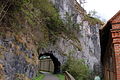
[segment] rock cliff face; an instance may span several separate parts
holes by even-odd
[[[35,76],[36,76],[38,62],[36,61],[38,61],[36,50],[34,45],[32,41],[29,37],[26,36],[26,37],[22,35],[14,35],[14,33],[8,32],[3,36],[5,37],[0,37],[0,79],[3,80],[15,80],[20,79],[29,80],[29,79],[34,77]]]
[[[78,34],[77,35],[78,38],[80,42],[78,43],[75,42],[71,40],[67,40],[63,38],[60,38],[57,42],[55,46],[56,46],[58,47],[53,47],[55,48],[53,49],[51,49],[53,48],[49,49],[55,53],[54,55],[58,58],[61,63],[65,63],[64,62],[66,59],[65,54],[67,54],[71,52],[73,52],[74,57],[80,59],[84,59],[86,63],[87,65],[88,63],[88,65],[91,70],[95,70],[96,71],[95,69],[96,67],[100,69],[100,61],[101,53],[100,44],[99,33],[99,29],[101,25],[99,24],[90,24],[90,22],[86,20],[83,19],[84,15],[85,14],[86,14],[85,10],[75,1],[77,0],[49,0],[53,2],[53,3],[59,11],[59,15],[60,14],[62,19],[64,20],[65,18],[65,14],[68,13],[71,15],[72,14],[74,14],[73,19],[74,22],[78,23],[82,23],[83,24],[79,26],[80,30]],[[58,54],[60,55],[61,51],[64,55],[63,55],[64,56],[58,56]],[[79,46],[82,49],[80,50],[79,51]],[[57,49],[55,50],[54,49]]]
[[[39,40],[44,40],[43,35],[44,37],[44,33],[40,32],[39,32],[42,28],[40,26],[40,30],[37,27],[32,29],[31,32],[28,30],[26,30],[25,33],[15,34],[14,32],[6,31],[5,35],[0,37],[0,80],[16,80],[18,79],[23,80],[27,80],[31,79],[36,75],[38,68],[38,57],[41,53],[42,54],[49,52],[53,52],[52,53],[60,62],[62,65],[67,60],[67,56],[65,55],[69,55],[71,52],[73,56],[74,57],[78,59],[84,59],[86,64],[87,64],[92,71],[96,71],[95,68],[100,69],[100,52],[101,54],[100,48],[99,29],[100,25],[99,23],[93,24],[88,20],[84,19],[84,17],[86,13],[84,9],[75,1],[77,0],[50,0],[55,6],[58,10],[61,18],[64,22],[66,19],[66,13],[68,13],[70,15],[74,15],[72,18],[73,22],[80,24],[79,27],[80,31],[76,34],[77,38],[77,40],[68,39],[64,36],[60,37],[60,35],[57,40],[54,44],[50,43],[47,47],[44,47],[40,49],[38,49],[37,42],[34,41],[33,37]],[[26,28],[30,25],[28,25],[24,27]],[[29,34],[26,34],[27,31],[28,31]]]

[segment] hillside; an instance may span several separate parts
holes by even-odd
[[[94,72],[100,72],[100,56],[101,56],[100,52],[100,49],[99,29],[102,24],[101,21],[95,18],[89,16],[83,8],[76,1],[76,0],[27,0],[18,1],[20,0],[1,0],[0,3],[0,80],[30,80],[37,75],[39,62],[39,58],[40,54],[48,53],[51,52],[58,60],[61,64],[62,65],[66,62],[69,55],[71,53],[73,57],[77,59],[83,59],[88,66],[91,71]]]

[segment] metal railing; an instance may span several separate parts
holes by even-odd
[[[65,80],[75,80],[73,76],[69,73],[66,71],[65,71],[64,75],[65,73]]]

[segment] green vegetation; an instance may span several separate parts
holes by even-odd
[[[1,29],[0,31],[0,35],[3,35],[4,33],[5,32],[9,30],[9,31],[18,33],[21,32],[25,34],[26,35],[28,35],[33,34],[31,35],[34,41],[38,43],[38,47],[40,48],[44,48],[48,46],[48,45],[52,43],[54,44],[59,37],[65,37],[63,38],[74,40],[75,43],[70,43],[74,46],[80,51],[81,51],[80,41],[78,40],[77,36],[76,36],[80,29],[79,28],[80,25],[82,26],[82,22],[81,24],[78,24],[75,22],[73,22],[73,19],[72,19],[74,15],[68,15],[70,14],[66,13],[66,20],[63,22],[61,19],[57,9],[55,7],[52,3],[47,0],[0,0],[0,13],[1,11],[0,18],[0,27],[4,27],[5,29]],[[63,67],[64,72],[66,70],[70,72],[76,79],[77,80],[87,80],[89,73],[89,71],[87,65],[85,65],[83,60],[80,60],[69,57],[66,63]],[[99,19],[91,17],[92,16],[87,15],[83,18],[86,20],[92,25],[94,25],[97,23],[101,23],[101,21]],[[43,80],[41,79],[45,76],[41,74],[39,76],[33,79],[34,80]],[[64,76],[62,75],[56,75],[62,80],[63,80]],[[3,32],[1,31],[3,30]]]
[[[85,20],[89,21],[89,24],[92,25],[101,24],[101,25],[105,24],[101,21],[99,16],[98,16],[96,11],[94,10],[92,10],[88,13],[90,14],[85,14],[84,19]]]
[[[76,35],[77,35],[80,30],[79,26],[83,24],[79,24],[74,21],[73,20],[74,14],[70,15],[69,13],[66,13],[65,18],[66,20],[64,22],[65,29],[64,30],[64,35],[66,35],[68,40],[69,39],[76,41],[79,41]]]
[[[65,80],[65,78],[64,74],[56,74],[56,75],[59,79],[60,80]]]
[[[61,37],[65,36],[64,38],[70,39],[72,40],[76,40],[78,41],[76,34],[80,31],[79,26],[80,25],[82,25],[82,23],[78,24],[77,23],[73,21],[73,14],[71,15],[67,13],[66,14],[66,20],[63,22],[60,17],[58,11],[52,3],[47,0],[20,0],[22,1],[16,0],[1,0],[0,3],[0,10],[2,15],[0,15],[0,22],[2,27],[6,26],[10,28],[10,30],[11,30],[18,33],[18,32],[22,32],[20,31],[27,33],[25,32],[30,32],[34,34],[34,33],[36,29],[43,33],[44,34],[43,38],[44,36],[45,45],[45,47],[47,43],[47,46],[49,42],[54,44],[56,40],[57,40],[59,36]],[[95,25],[97,23],[101,23],[101,21],[99,19],[91,17],[92,16],[86,15],[85,14],[84,20],[88,20],[91,25]],[[43,44],[41,44],[41,43],[39,39],[40,45],[43,45],[44,45],[44,41]],[[0,35],[3,34],[1,31]]]
[[[49,36],[49,40],[54,43],[54,42],[57,38],[57,34],[58,35],[64,30],[62,26],[63,25],[62,21],[59,17],[58,11],[57,11],[51,3],[47,0],[38,0],[36,3],[34,0],[34,7],[36,7],[39,12],[40,10],[41,16],[41,20],[44,25],[43,27],[45,27],[48,31]]]
[[[66,16],[66,20],[63,24],[63,22],[60,18],[58,11],[52,3],[47,0],[21,0],[23,1],[15,0],[9,0],[9,2],[6,0],[2,0],[0,1],[1,7],[7,2],[9,3],[4,6],[8,9],[7,10],[3,8],[2,7],[1,12],[4,14],[0,16],[1,21],[0,23],[2,23],[1,26],[4,26],[2,25],[9,27],[10,29],[11,30],[18,33],[18,32],[22,32],[21,31],[25,33],[27,32],[31,32],[35,30],[36,29],[43,33],[44,35],[44,41],[46,37],[45,45],[49,43],[49,41],[53,43],[54,44],[57,39],[60,35],[65,36],[69,39],[77,39],[76,36],[76,32],[80,31],[79,30],[79,25],[72,21],[72,16],[68,14]],[[44,43],[42,44],[43,46],[44,44]],[[39,43],[41,44],[41,42]]]
[[[33,80],[44,80],[42,79],[46,76],[40,73],[39,74],[37,77],[33,78]]]
[[[85,15],[84,18],[84,20],[89,21],[89,24],[92,25],[99,24],[103,24],[103,23],[100,19],[93,17],[92,17],[89,15]]]
[[[74,59],[76,58],[74,58],[70,55],[67,61],[63,66],[63,71],[68,71],[75,79],[76,80],[89,80],[90,71],[89,71],[88,67],[84,62],[84,60]]]

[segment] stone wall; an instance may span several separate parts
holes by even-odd
[[[21,80],[25,79],[23,80],[28,80],[34,77],[35,75],[36,77],[37,70],[38,60],[34,45],[33,45],[30,43],[28,44],[26,41],[28,41],[27,37],[23,37],[19,35],[19,38],[18,35],[14,35],[14,33],[8,32],[6,32],[6,33],[3,38],[1,35],[0,40],[0,71],[1,69],[0,74],[0,80],[15,80],[19,79]],[[28,47],[28,46],[30,44],[31,46]],[[30,39],[29,40],[31,43]],[[1,75],[2,73],[2,77]]]

